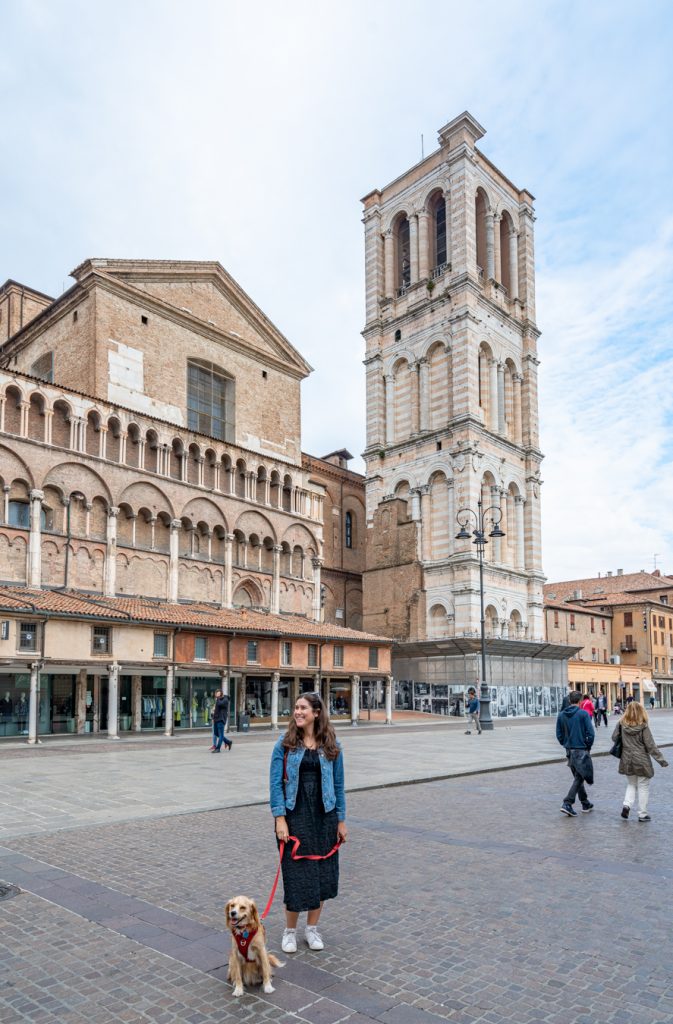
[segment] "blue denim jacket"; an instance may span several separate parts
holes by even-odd
[[[274,817],[284,816],[288,810],[294,810],[298,787],[300,765],[305,751],[301,746],[294,751],[288,751],[287,760],[287,781],[283,784],[284,755],[283,738],[279,738],[273,749],[270,766],[270,800],[271,812]],[[340,748],[338,756],[333,762],[327,759],[321,749],[319,753],[321,767],[323,804],[326,812],[336,808],[339,821],[344,821],[346,813],[343,754]]]

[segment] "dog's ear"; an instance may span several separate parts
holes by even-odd
[[[250,909],[251,925],[253,929],[259,929],[261,925],[259,914],[257,907],[254,901],[250,900]]]
[[[228,922],[229,919],[229,911],[231,906],[233,902],[233,900],[229,900],[225,906],[224,909],[224,915]]]

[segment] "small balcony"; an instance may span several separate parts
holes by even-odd
[[[637,642],[633,641],[624,642],[624,641],[620,643],[620,653],[633,653],[637,652]]]

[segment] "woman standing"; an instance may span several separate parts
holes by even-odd
[[[613,742],[618,742],[621,733],[622,749],[619,765],[619,773],[627,776],[627,786],[621,813],[622,818],[627,819],[638,795],[638,822],[651,821],[648,809],[650,779],[654,776],[652,757],[663,767],[667,767],[668,763],[655,744],[649,728],[647,712],[641,704],[634,700],[627,705],[621,720],[615,728],[612,736]]]
[[[344,773],[343,756],[324,704],[317,693],[307,692],[298,698],[286,733],[274,746],[270,768],[270,801],[278,843],[285,842],[291,834],[300,841],[299,855],[310,854],[325,857],[337,843],[346,841]],[[325,945],[317,928],[324,900],[337,897],[339,874],[338,852],[322,860],[293,860],[287,848],[282,863],[286,925],[281,945],[285,954],[297,951],[296,930],[299,912],[307,911],[305,938],[310,950],[323,950]]]

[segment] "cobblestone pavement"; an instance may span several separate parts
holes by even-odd
[[[19,886],[23,892],[0,903],[0,1018],[4,1023],[77,1024],[261,1021],[367,1024],[432,1024],[444,1020],[467,1024],[669,1024],[673,1018],[671,915],[673,770],[656,770],[651,799],[652,822],[623,821],[619,814],[624,789],[612,758],[596,759],[595,812],[569,820],[558,811],[570,777],[565,765],[553,764],[350,794],[349,801],[351,840],[341,855],[341,896],[325,910],[322,929],[328,948],[320,954],[303,947],[277,974],[274,995],[247,994],[237,1002],[223,980],[229,940],[223,929],[222,904],[240,891],[264,903],[276,869],[271,820],[267,808],[252,806],[77,828],[4,840],[0,852],[0,879]],[[278,899],[269,918],[269,945],[278,952],[283,910]],[[399,733],[397,758],[403,761],[414,738]]]

